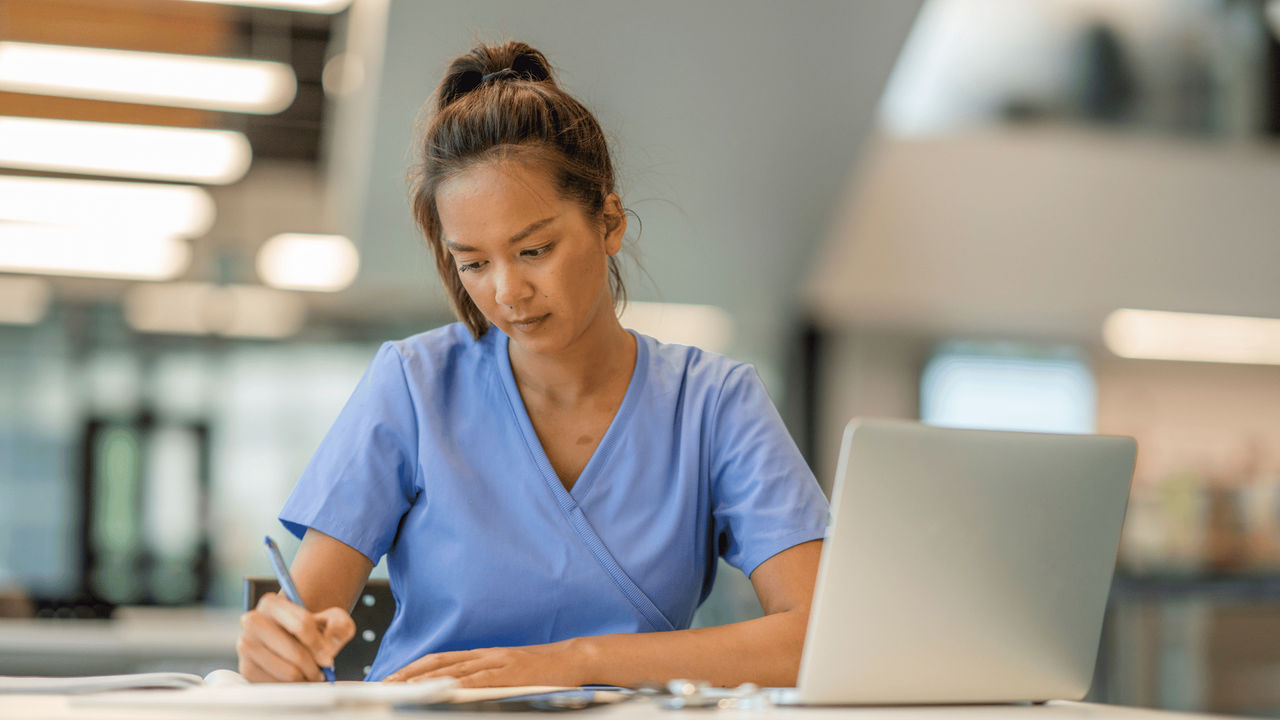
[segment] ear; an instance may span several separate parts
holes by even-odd
[[[614,256],[621,250],[622,240],[626,232],[627,222],[626,216],[623,210],[619,196],[615,193],[610,193],[604,200],[602,211],[605,226],[604,247],[607,255]]]

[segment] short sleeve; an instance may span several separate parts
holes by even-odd
[[[392,343],[384,343],[297,482],[278,518],[292,534],[301,537],[311,527],[356,549],[376,564],[390,547],[401,519],[415,498],[418,426],[414,403],[407,384],[400,353]]]
[[[749,576],[763,561],[792,546],[824,537],[829,513],[827,501],[776,410],[754,368],[742,364],[728,374],[714,412],[711,457],[712,504],[717,545],[723,558]]]

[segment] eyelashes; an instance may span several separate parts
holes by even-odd
[[[520,252],[520,256],[525,258],[536,259],[542,258],[548,255],[556,244],[553,242],[538,247],[525,249]],[[475,272],[481,269],[486,265],[488,261],[482,260],[466,263],[461,263],[456,267],[459,273]]]

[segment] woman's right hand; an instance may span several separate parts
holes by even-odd
[[[320,667],[332,667],[336,654],[355,634],[355,624],[347,612],[335,606],[315,614],[292,602],[281,593],[267,593],[261,597],[256,607],[241,616],[241,632],[236,644],[240,673],[251,682],[286,682],[319,681],[324,679]]]

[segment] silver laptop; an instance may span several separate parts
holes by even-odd
[[[831,521],[824,546],[796,689],[774,696],[777,702],[807,704],[905,704],[1009,702],[1083,698],[1090,687],[1137,448],[1132,438],[945,429],[898,421],[854,420],[846,427],[833,492]]]

